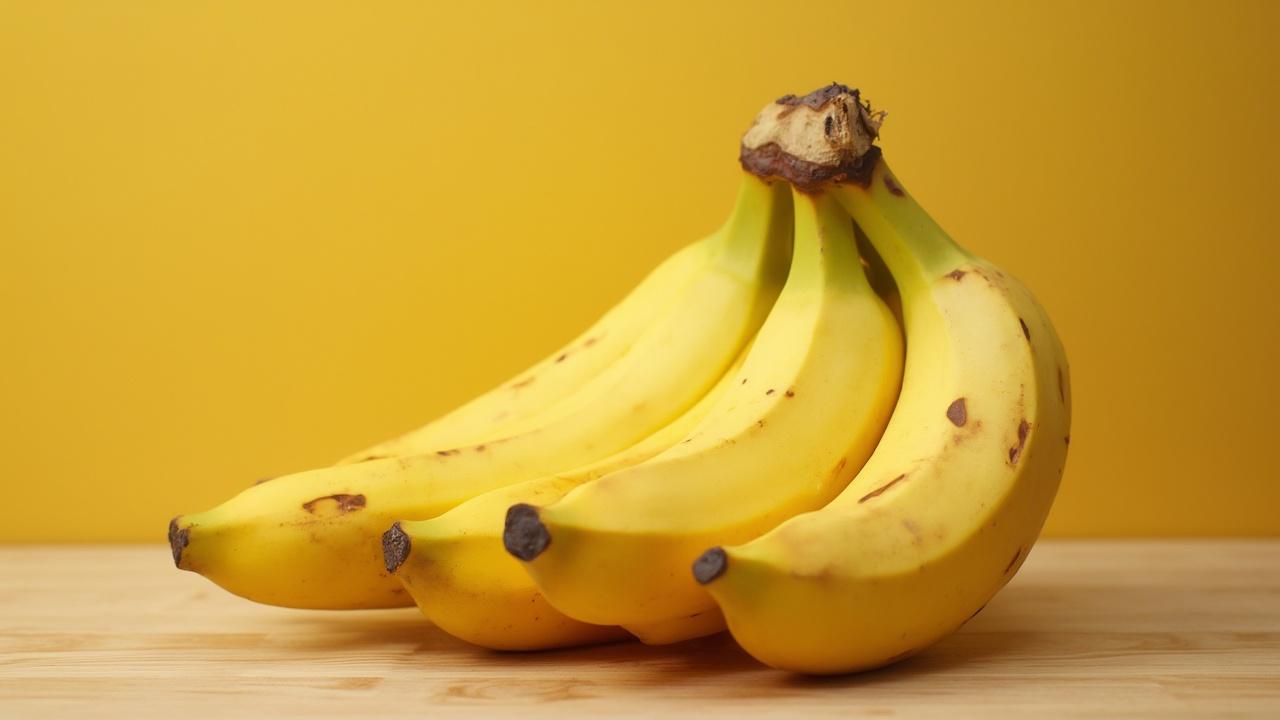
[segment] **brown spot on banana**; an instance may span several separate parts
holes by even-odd
[[[885,186],[892,195],[900,197],[905,195],[903,190],[895,181],[892,176],[886,174],[883,179]]]
[[[1023,418],[1020,422],[1017,432],[1018,440],[1016,444],[1009,449],[1008,460],[1011,465],[1016,465],[1024,449],[1030,430],[1030,424]]]
[[[1020,316],[1018,320],[1024,337],[1030,342],[1030,332],[1028,327],[1024,320]]]
[[[863,503],[880,495],[907,477],[905,473],[898,476],[884,485],[868,493],[859,499],[859,504]]]
[[[342,515],[363,509],[366,505],[366,497],[362,494],[351,494],[339,493],[331,495],[318,497],[302,504],[302,509],[311,514],[315,514],[319,505],[324,501],[335,501],[338,514]]]
[[[835,465],[831,472],[831,478],[838,479],[838,477],[841,472],[845,467],[847,463],[847,458],[842,457]]]
[[[946,276],[956,281],[960,281],[966,274],[966,270],[956,269],[946,274]]]
[[[1065,387],[1064,374],[1060,365],[1057,369],[1057,376],[1060,399],[1065,405],[1066,400],[1065,395]]]
[[[946,415],[949,421],[954,425],[958,427],[963,427],[967,421],[967,412],[966,401],[964,397],[960,397],[951,403],[946,411]]]
[[[511,384],[510,389],[520,389],[529,385],[535,381],[536,376],[531,376],[515,382]]]
[[[903,518],[901,522],[903,526],[912,536],[914,544],[919,545],[923,539],[920,526],[915,521],[908,518]]]
[[[788,389],[785,393],[785,397],[789,398],[793,398],[795,395],[795,391],[792,389]]]

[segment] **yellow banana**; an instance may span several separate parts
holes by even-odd
[[[555,502],[570,490],[616,470],[643,462],[679,442],[704,418],[735,377],[745,352],[709,393],[676,420],[634,446],[605,459],[571,472],[523,482],[480,495],[435,518],[413,522],[397,522],[383,537],[386,567],[399,578],[424,614],[440,629],[471,643],[499,650],[526,650],[589,644],[628,636],[618,627],[584,623],[571,619],[549,606],[519,562],[503,548],[503,522],[508,508],[517,503],[544,504]],[[664,627],[644,632],[642,639],[680,630]],[[717,626],[712,632],[723,630],[723,619],[718,612],[708,614]]]
[[[707,393],[758,329],[785,279],[791,242],[789,194],[783,182],[771,184],[744,173],[737,205],[715,241],[714,259],[692,277],[675,302],[644,330],[615,362],[547,411],[546,422],[501,439],[399,458],[380,459],[288,475],[254,486],[207,512],[175,518],[170,527],[170,541],[178,567],[199,572],[231,592],[268,604],[310,608],[392,607],[410,604],[402,585],[385,571],[380,535],[395,520],[427,519],[491,489],[579,467],[629,447],[673,420]]]
[[[620,302],[574,340],[513,378],[420,428],[345,457],[339,464],[389,457],[400,457],[483,442],[515,433],[505,429],[530,420],[597,376],[629,350],[639,337],[675,303],[683,289],[714,260],[723,238],[714,235],[682,248],[657,267]]]
[[[878,449],[845,491],[825,508],[793,518],[762,537],[742,545],[712,549],[701,557],[693,570],[724,611],[733,636],[750,654],[775,667],[811,673],[849,672],[884,665],[918,652],[966,622],[1013,576],[1034,543],[1054,497],[1066,459],[1071,414],[1066,355],[1045,312],[1021,283],[956,245],[903,188],[874,147],[846,142],[834,156],[818,157],[796,132],[759,132],[778,141],[770,153],[793,158],[773,165],[775,173],[841,202],[887,263],[901,293],[908,352],[902,395]],[[757,124],[788,127],[798,114],[812,128],[847,121],[849,112],[866,113],[855,91],[837,85],[808,97],[817,99],[799,109],[773,105],[761,113]],[[803,178],[787,172],[787,165],[810,168]],[[744,154],[754,154],[760,146],[744,146]],[[764,161],[756,169],[770,175]]]
[[[852,223],[834,197],[795,194],[795,250],[788,280],[732,385],[699,427],[679,444],[651,460],[578,487],[560,501],[540,509],[513,506],[504,538],[508,550],[522,560],[551,606],[583,622],[641,628],[703,612],[715,606],[711,598],[688,574],[689,565],[708,544],[738,542],[756,537],[792,515],[820,507],[841,491],[872,451],[891,412],[901,380],[902,346],[900,329],[883,301],[871,290],[860,263]]]

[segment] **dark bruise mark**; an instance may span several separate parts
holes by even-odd
[[[1019,316],[1019,322],[1023,335],[1029,342],[1030,338],[1030,332],[1028,327],[1024,320]]]
[[[837,463],[832,470],[830,474],[830,478],[838,478],[841,472],[847,464],[847,458],[842,457]]]
[[[967,618],[965,622],[967,622],[971,620],[979,614],[983,610],[984,610],[987,605],[988,604],[984,603]]]
[[[859,499],[859,504],[863,503],[882,494],[890,488],[906,478],[906,474],[901,474],[884,485],[868,493]]]
[[[727,568],[728,561],[726,552],[721,547],[713,547],[702,554],[692,565],[692,572],[695,579],[700,585],[706,585],[723,575]]]
[[[966,401],[964,397],[960,397],[951,403],[946,411],[946,415],[950,422],[957,427],[961,427],[965,425],[967,421],[967,412]]]
[[[181,561],[183,552],[189,543],[189,536],[190,528],[179,528],[178,522],[181,516],[176,516],[170,522],[168,528],[168,538],[171,549],[175,567],[181,567]]]
[[[1069,446],[1070,442],[1070,435],[1066,435],[1065,437],[1064,435],[1064,443]]]
[[[448,449],[444,450],[435,451],[437,456],[446,457],[456,455],[461,451],[458,449]]]
[[[355,462],[360,463],[369,462],[379,460],[388,459],[389,456],[383,455],[371,454],[360,458],[360,459]],[[265,478],[257,482],[263,482],[273,478]]]
[[[534,382],[537,376],[530,376],[528,377],[513,383],[509,386],[513,389],[519,389],[527,386]]]
[[[277,476],[267,476],[260,478],[256,479],[253,483],[253,485],[258,485],[274,480]],[[371,458],[363,458],[360,462],[366,461]]]
[[[956,281],[960,281],[966,274],[966,271],[960,269],[956,269],[946,274],[946,276]]]
[[[319,503],[330,500],[335,501],[339,515],[361,510],[366,506],[366,497],[362,494],[351,494],[339,493],[326,496],[318,497],[302,504],[302,508],[309,513],[314,514]]]
[[[883,179],[885,186],[892,195],[901,197],[905,194],[903,190],[890,175],[886,174]]]
[[[564,361],[568,357],[569,353],[566,352],[561,354],[556,358],[554,362],[558,364]]]
[[[1009,464],[1016,465],[1023,451],[1029,433],[1030,427],[1029,423],[1024,419],[1020,421],[1017,433],[1018,435],[1018,443],[1009,449]]]
[[[1059,366],[1057,369],[1057,376],[1060,399],[1064,404],[1066,402],[1064,376],[1062,368]]]
[[[1020,557],[1022,552],[1022,548],[1018,548],[1014,555],[1007,565],[1003,572],[1005,575],[1009,574]]]
[[[771,388],[766,391],[766,397],[775,393],[775,389]]]
[[[767,422],[763,419],[758,419],[760,420],[757,420],[756,424],[758,428],[764,428],[766,423]]]
[[[381,539],[386,570],[390,573],[394,573],[407,559],[411,549],[411,538],[402,530],[400,522],[396,522],[383,534]]]
[[[477,445],[473,448],[475,452],[485,452],[487,445],[482,443]]]
[[[880,147],[872,145],[862,157],[849,159],[834,165],[824,165],[801,159],[783,150],[777,143],[769,142],[754,148],[740,146],[740,163],[745,170],[765,180],[780,179],[788,181],[799,190],[806,192],[815,192],[828,183],[849,183],[868,188],[874,169],[881,159]]]
[[[784,393],[786,398],[792,398],[795,396],[795,392],[793,389],[789,389]]]
[[[518,559],[528,562],[540,555],[551,544],[551,536],[538,517],[538,508],[525,503],[519,503],[509,507],[505,520],[503,538],[504,546],[509,553]]]
[[[594,336],[587,339],[583,342],[583,347],[590,347],[597,343],[603,336]]]
[[[833,134],[834,128],[834,118],[829,115],[824,118],[824,134],[829,137]],[[788,110],[783,112],[789,112]]]
[[[901,520],[903,527],[912,535],[914,544],[919,544],[922,539],[922,534],[919,525],[914,521],[908,518],[904,518]]]
[[[740,385],[741,384],[744,385],[748,382],[748,378],[746,378],[744,377],[741,381]]]

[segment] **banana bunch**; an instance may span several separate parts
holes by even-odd
[[[305,609],[417,606],[438,628],[489,649],[528,650],[637,638],[651,644],[671,643],[728,630],[746,651],[773,667],[808,673],[840,673],[883,666],[918,652],[965,623],[1014,575],[1036,539],[1060,482],[1069,441],[1070,397],[1066,357],[1046,313],[1018,281],[954,243],[907,193],[875,145],[881,120],[854,90],[836,83],[801,97],[787,95],[763,109],[741,141],[742,179],[737,203],[720,231],[675,253],[585,333],[523,373],[427,425],[322,468],[262,482],[206,512],[175,517],[168,532],[175,562],[250,600]]]

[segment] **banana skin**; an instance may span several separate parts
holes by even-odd
[[[477,495],[509,485],[572,470],[625,450],[662,428],[699,401],[723,375],[760,326],[781,289],[786,274],[791,245],[791,199],[785,183],[770,183],[744,173],[737,203],[715,240],[711,259],[617,360],[546,410],[506,428],[511,434],[495,440],[402,457],[382,458],[287,475],[253,486],[208,512],[176,517],[169,532],[177,566],[202,574],[229,591],[255,601],[288,607],[333,609],[395,607],[412,604],[402,585],[385,570],[380,536],[396,520],[423,520],[440,514]]]
[[[904,189],[875,148],[860,156],[841,158],[842,167],[823,166],[798,181],[838,199],[884,259],[901,293],[908,351],[902,395],[877,450],[844,492],[822,509],[797,516],[749,543],[711,548],[694,563],[692,574],[716,599],[738,644],[762,662],[786,670],[824,675],[882,667],[919,652],[965,623],[1017,572],[1035,542],[1059,485],[1067,454],[1071,408],[1066,354],[1045,311],[1020,282],[954,243]],[[839,112],[832,104],[860,105],[856,92],[842,87],[812,113]],[[760,113],[765,122],[787,122],[776,104]]]
[[[902,343],[897,321],[869,285],[859,259],[852,223],[835,198],[795,193],[796,234],[790,276],[734,382],[707,417],[688,437],[656,458],[576,488],[558,502],[538,509],[512,507],[505,539],[508,549],[521,560],[552,607],[585,622],[636,627],[685,618],[714,608],[714,600],[688,574],[689,565],[708,544],[742,542],[762,534],[790,516],[820,507],[837,495],[871,453],[893,409],[901,377]]]

